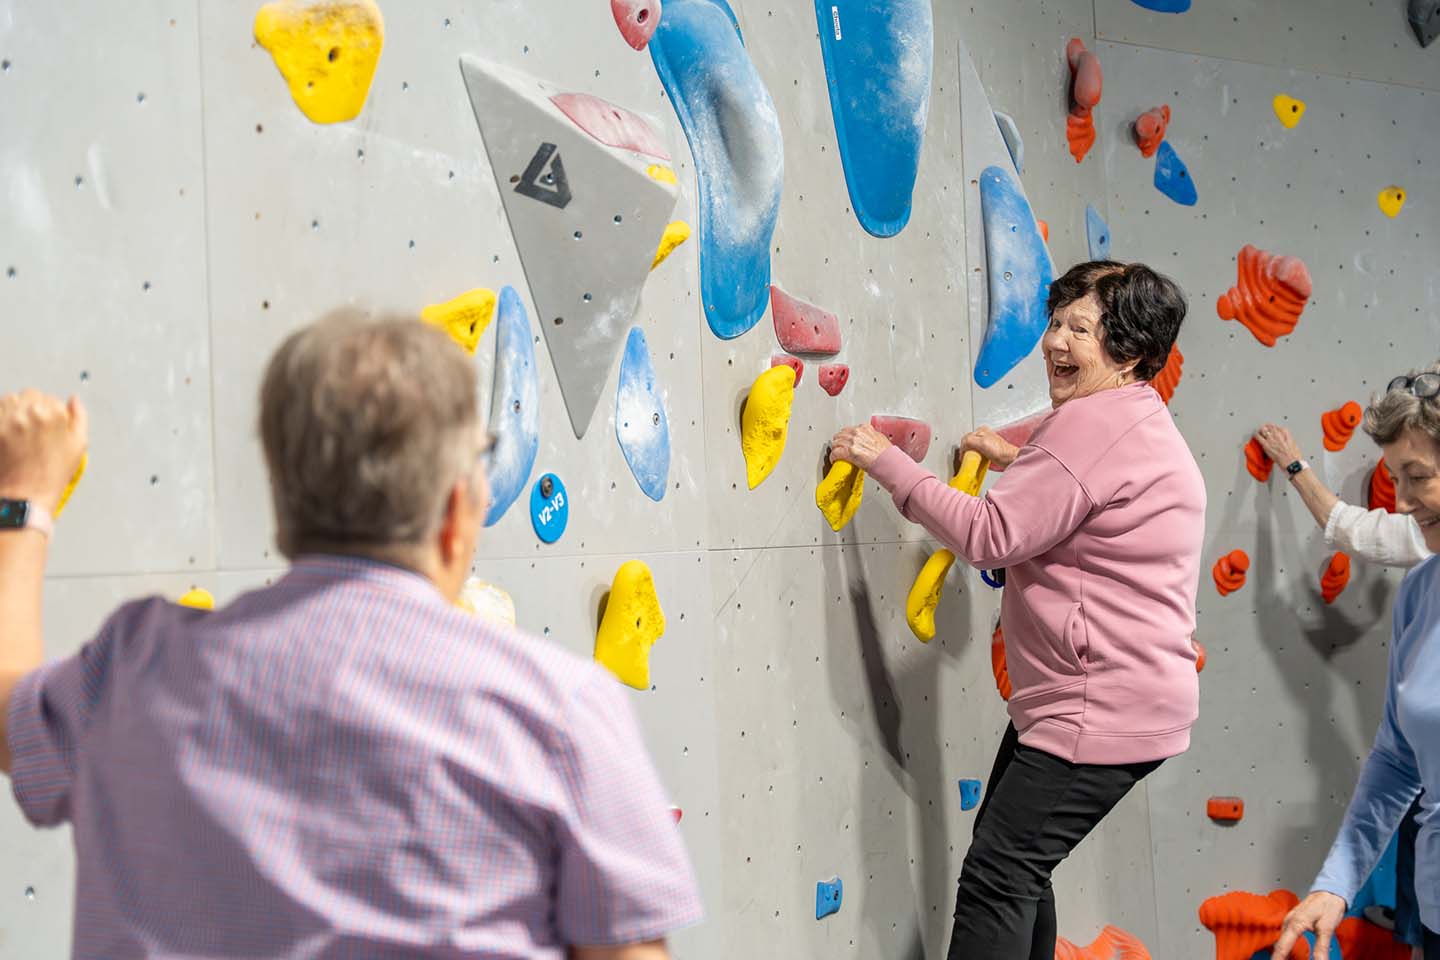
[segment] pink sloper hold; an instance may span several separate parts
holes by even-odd
[[[611,0],[612,15],[620,32],[627,43],[637,51],[643,50],[651,39],[659,23],[661,14],[661,0]]]
[[[798,387],[803,376],[804,364],[802,360],[796,357],[781,355],[772,355],[770,366],[786,365],[791,367],[795,373],[794,386]]]
[[[818,381],[822,389],[832,397],[836,396],[841,392],[848,381],[850,371],[847,364],[826,364],[819,367],[817,375]]]
[[[791,296],[772,283],[770,287],[772,316],[777,337],[782,348],[789,353],[810,355],[833,356],[841,350],[842,341],[838,319],[834,314],[815,305]]]
[[[608,146],[638,153],[669,161],[670,155],[662,140],[647,120],[634,112],[592,95],[581,93],[566,93],[553,95],[550,101],[579,127],[595,139]]]
[[[871,419],[871,425],[895,445],[917,462],[923,461],[931,442],[932,432],[929,424],[919,420],[904,417],[875,415]]]

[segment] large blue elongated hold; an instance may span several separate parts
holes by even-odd
[[[664,499],[671,453],[667,417],[646,339],[642,330],[636,326],[630,330],[621,364],[616,403],[616,435],[623,453],[637,482],[646,495],[657,502]]]
[[[728,340],[747,332],[762,316],[768,303],[771,242],[779,210],[783,180],[783,140],[774,104],[744,47],[734,13],[724,0],[666,0],[660,23],[649,44],[655,67],[683,128],[695,161],[699,192],[699,252],[702,301],[707,321],[714,335]]]
[[[933,19],[930,0],[814,0],[837,141],[853,211],[864,230],[877,237],[891,237],[905,228],[911,213],[912,196],[926,126],[933,65]]]
[[[988,277],[988,311],[985,337],[976,362],[974,378],[981,387],[989,387],[998,382],[1037,346],[1048,323],[1046,301],[1053,276],[1053,265],[1029,205],[1012,174],[999,166],[989,166],[981,173],[979,185]]]
[[[1132,0],[1136,5],[1156,12],[1173,13],[1183,13],[1190,9],[1192,0]]]
[[[1186,166],[1167,140],[1163,141],[1158,148],[1154,173],[1154,187],[1178,204],[1192,207],[1198,200],[1198,190]]]
[[[534,336],[524,304],[514,287],[504,286],[500,293],[496,323],[497,331],[490,427],[495,439],[487,476],[492,500],[485,519],[485,527],[493,526],[520,495],[528,481],[538,452],[539,422],[538,378],[534,350]]]

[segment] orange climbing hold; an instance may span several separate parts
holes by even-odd
[[[1349,583],[1351,565],[1349,556],[1343,552],[1337,552],[1331,558],[1321,578],[1321,594],[1326,604],[1332,604]]]
[[[1037,219],[1036,222],[1042,236],[1043,241],[1048,244],[1049,240],[1049,230],[1048,223],[1044,220]]]
[[[1335,939],[1345,960],[1409,960],[1412,952],[1409,946],[1396,940],[1392,932],[1381,927],[1362,917],[1350,917],[1341,921],[1335,932]]]
[[[1003,700],[1008,701],[1013,693],[1012,685],[1008,672],[1008,667],[1003,634],[1001,627],[998,623],[993,634],[991,651],[992,659],[992,669],[997,689]]]
[[[1258,482],[1264,483],[1268,481],[1274,466],[1274,461],[1270,458],[1256,438],[1252,437],[1246,444],[1244,449],[1247,469]]]
[[[1216,940],[1216,960],[1250,960],[1258,951],[1272,947],[1278,939],[1285,916],[1300,900],[1288,890],[1276,890],[1267,896],[1241,891],[1234,891],[1204,900],[1198,911],[1200,922],[1214,933]],[[1309,944],[1301,937],[1290,953],[1292,960],[1309,957]]]
[[[1225,596],[1243,587],[1250,562],[1248,555],[1242,549],[1232,551],[1216,562],[1213,568],[1213,576],[1220,595]]]
[[[1184,358],[1177,346],[1173,346],[1165,364],[1150,382],[1152,387],[1159,393],[1164,403],[1168,404],[1172,398],[1181,378]]]
[[[1143,157],[1149,158],[1155,154],[1164,138],[1171,115],[1169,105],[1162,105],[1141,114],[1133,124],[1133,135]]]
[[[1207,802],[1207,815],[1210,819],[1221,822],[1239,822],[1244,816],[1244,802],[1242,798],[1230,796],[1218,796],[1209,798]]]
[[[1054,960],[1151,960],[1148,950],[1138,938],[1115,926],[1107,924],[1092,943],[1082,948],[1063,938],[1057,938]]]
[[[1071,74],[1070,97],[1066,133],[1070,151],[1078,164],[1082,161],[1095,142],[1096,136],[1092,112],[1101,99],[1102,83],[1102,73],[1099,58],[1087,49],[1080,38],[1073,38],[1067,43],[1066,54]]]
[[[1396,497],[1394,483],[1382,456],[1370,476],[1368,502],[1369,509],[1383,509],[1392,513],[1396,510]]]
[[[1240,251],[1238,257],[1238,283],[1217,299],[1217,313],[1222,320],[1240,320],[1263,345],[1273,347],[1279,337],[1292,332],[1312,292],[1312,281],[1306,265],[1296,257],[1274,255],[1247,244]]]
[[[1324,437],[1323,442],[1325,449],[1334,452],[1344,448],[1361,421],[1363,410],[1356,401],[1349,401],[1339,408],[1322,413],[1321,424]]]
[[[1093,116],[1088,114],[1082,117],[1072,115],[1067,117],[1066,136],[1070,152],[1077,164],[1082,162],[1084,158],[1096,141],[1096,134],[1094,126]]]
[[[1205,647],[1196,640],[1192,638],[1192,646],[1197,653],[1196,668],[1197,674],[1203,672],[1207,662],[1207,656]]]

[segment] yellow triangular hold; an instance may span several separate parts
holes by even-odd
[[[1391,185],[1379,192],[1377,199],[1380,210],[1388,217],[1394,218],[1402,210],[1406,197],[1405,191],[1399,186]]]
[[[665,621],[651,572],[644,562],[632,560],[623,564],[615,574],[603,618],[596,636],[594,659],[606,667],[623,683],[636,689],[647,690],[650,686],[649,651],[665,631]]]
[[[298,107],[312,122],[324,124],[348,121],[357,116],[363,108],[383,45],[384,25],[380,10],[373,0],[278,0],[260,8],[254,22],[254,35],[260,46],[270,52]]]
[[[815,497],[816,503],[834,532],[839,532],[849,523],[861,505],[866,476],[864,471],[845,461],[836,461],[817,487]]]
[[[183,594],[176,602],[178,605],[194,609],[213,610],[216,605],[212,594],[203,588],[196,587]]]
[[[53,513],[54,518],[58,518],[78,485],[88,465],[88,451],[82,458],[71,478],[64,489]]]
[[[789,365],[780,365],[767,369],[754,381],[745,404],[741,420],[741,446],[746,465],[748,487],[753,490],[768,477],[778,463],[785,446],[794,397],[795,372]]]
[[[1294,128],[1300,121],[1306,109],[1306,103],[1282,93],[1274,95],[1273,104],[1273,109],[1280,122],[1287,128]]]
[[[479,340],[492,320],[496,309],[497,297],[495,291],[485,288],[476,288],[443,303],[428,305],[421,310],[420,315],[424,321],[442,329],[471,356],[476,352]]]
[[[676,248],[687,240],[691,234],[691,227],[685,221],[674,221],[667,225],[664,232],[651,266],[652,271],[662,263]]]
[[[924,643],[930,641],[936,633],[935,616],[944,582],[949,570],[955,559],[954,553],[946,549],[940,549],[931,555],[914,580],[906,601],[906,620],[913,634]]]

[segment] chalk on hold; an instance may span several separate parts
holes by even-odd
[[[1247,470],[1257,482],[1264,483],[1268,481],[1274,466],[1273,460],[1267,455],[1257,439],[1253,437],[1245,444],[1244,451]]]
[[[1199,921],[1214,934],[1216,939],[1216,960],[1250,960],[1256,952],[1273,946],[1278,939],[1285,916],[1300,900],[1288,890],[1277,890],[1265,896],[1243,891],[1234,891],[1204,900],[1198,911]],[[1296,958],[1309,952],[1297,943],[1297,949],[1292,950],[1291,957]]]
[[[1012,695],[1013,689],[1012,683],[1008,673],[1008,665],[1002,628],[998,623],[992,635],[991,651],[992,671],[998,692],[1004,701],[1008,701]]]
[[[1396,510],[1396,497],[1394,483],[1382,456],[1372,471],[1368,484],[1368,509],[1382,509],[1392,513]]]
[[[993,114],[1012,160],[1013,165],[1017,174],[1023,174],[1024,156],[1024,146],[1023,139],[1013,118],[1009,115],[1001,111],[995,110]]]
[[[858,510],[862,501],[866,474],[847,461],[835,461],[816,489],[815,501],[833,531],[838,532],[848,524]]]
[[[508,285],[501,288],[497,310],[498,318],[489,426],[495,437],[487,478],[491,497],[485,520],[486,527],[496,524],[522,492],[530,476],[538,452],[540,423],[539,384],[534,352],[534,337],[528,315],[518,292]]]
[[[1244,586],[1250,562],[1248,555],[1242,550],[1237,549],[1230,552],[1215,563],[1212,572],[1217,589],[1221,596],[1226,596]]]
[[[469,577],[465,582],[456,601],[456,606],[463,610],[484,620],[503,624],[514,627],[517,622],[516,610],[513,600],[505,590],[494,584],[483,581],[476,577]]]
[[[791,296],[773,283],[770,287],[770,298],[772,317],[777,338],[782,348],[792,354],[831,356],[841,351],[842,341],[839,322],[835,314],[815,305]]]
[[[936,633],[935,616],[946,576],[955,560],[954,554],[946,549],[939,549],[932,554],[917,575],[908,593],[906,604],[906,616],[907,624],[914,636],[922,642],[929,642]]]
[[[380,10],[373,0],[328,0],[319,3],[302,0],[279,0],[262,6],[256,15],[253,28],[257,43],[270,53],[289,88],[292,98],[305,116],[315,123],[326,124],[352,120],[363,108],[383,45],[384,25]]]
[[[1113,925],[1107,925],[1100,931],[1095,940],[1085,947],[1080,947],[1063,938],[1057,938],[1053,960],[1152,960],[1149,951],[1137,937]]]
[[[215,601],[213,596],[207,589],[196,587],[188,591],[178,598],[176,603],[181,606],[194,609],[212,611],[215,606]]]
[[[623,38],[634,50],[641,51],[646,47],[660,22],[662,10],[660,0],[611,0],[612,15]]]
[[[650,686],[649,652],[652,646],[664,633],[666,624],[650,569],[640,560],[631,560],[623,564],[615,575],[595,642],[594,659],[606,667],[623,683],[636,689],[647,690]]]
[[[838,876],[831,881],[823,881],[817,882],[816,893],[816,908],[815,915],[817,920],[836,913],[840,910],[843,898],[843,885],[841,880]]]
[[[1158,392],[1164,403],[1168,405],[1172,399],[1182,375],[1183,369],[1184,357],[1177,345],[1173,345],[1163,368],[1150,381],[1151,386]]]
[[[795,386],[798,387],[803,377],[804,363],[800,358],[787,355],[772,355],[770,365],[773,367],[781,365],[789,366],[795,373]]]
[[[1330,559],[1321,577],[1321,591],[1324,602],[1330,605],[1343,592],[1349,581],[1351,570],[1350,558],[1343,552],[1336,552]]]
[[[1133,125],[1133,137],[1143,157],[1148,158],[1155,154],[1164,138],[1171,116],[1168,104],[1153,108],[1139,115]]]
[[[1272,101],[1272,106],[1277,119],[1287,128],[1294,128],[1301,120],[1306,109],[1306,103],[1282,93],[1275,95]]]
[[[1086,211],[1086,226],[1088,249],[1088,253],[1091,260],[1105,260],[1110,258],[1111,238],[1108,226],[1094,206],[1087,204]]]
[[[88,451],[82,457],[61,495],[53,512],[52,516],[58,519],[78,485],[86,470],[88,463]]]
[[[975,808],[980,802],[982,791],[982,782],[977,779],[960,779],[959,784],[962,811],[967,811]]]
[[[1321,417],[1321,423],[1323,435],[1323,442],[1325,449],[1333,452],[1341,450],[1346,446],[1362,418],[1363,410],[1357,402],[1349,401],[1339,408],[1324,412]]]
[[[1407,14],[1411,28],[1422,48],[1428,47],[1440,33],[1440,0],[1409,0]]]
[[[550,101],[580,129],[604,145],[669,161],[671,156],[659,135],[647,119],[632,111],[591,94],[568,92],[551,94]]]
[[[470,355],[474,355],[481,337],[493,319],[498,299],[495,291],[484,288],[475,288],[443,303],[427,305],[421,309],[420,314],[422,320],[445,331],[456,343]]]
[[[684,221],[678,220],[667,224],[651,264],[652,271],[667,259],[671,253],[688,239],[691,234],[691,227]]]
[[[1238,822],[1244,817],[1244,802],[1242,798],[1231,796],[1216,796],[1208,799],[1207,804],[1207,816],[1214,821],[1231,823]]]
[[[741,446],[746,465],[748,487],[753,490],[768,477],[778,463],[785,446],[794,397],[795,371],[783,365],[770,368],[758,376],[751,387],[741,418]]]
[[[1186,166],[1168,141],[1163,141],[1157,149],[1153,183],[1157,190],[1178,204],[1192,207],[1198,200],[1198,190]]]
[[[822,389],[832,397],[836,396],[841,392],[848,381],[850,371],[847,364],[826,364],[820,367],[816,376]]]
[[[984,339],[975,360],[974,379],[982,388],[992,387],[1035,349],[1049,322],[1045,296],[1053,279],[1054,266],[1021,185],[1008,168],[992,165],[980,172],[979,187],[984,238],[988,301]]]
[[[1094,53],[1087,50],[1082,40],[1073,37],[1067,44],[1066,55],[1071,74],[1069,111],[1066,133],[1070,151],[1077,164],[1082,161],[1095,142],[1096,136],[1092,112],[1101,99],[1102,83],[1102,73],[1099,59]]]
[[[1376,198],[1380,210],[1388,217],[1392,218],[1396,217],[1403,207],[1406,197],[1404,189],[1394,184],[1381,190]]]
[[[1197,674],[1202,673],[1207,663],[1207,654],[1204,646],[1192,637],[1192,646],[1195,651],[1197,656],[1196,663],[1196,668]]]
[[[929,424],[913,418],[875,415],[871,417],[871,426],[884,435],[895,445],[917,462],[923,461],[931,442],[932,432]]]
[[[671,458],[670,436],[663,394],[643,331],[637,326],[629,332],[620,367],[615,413],[617,439],[631,471],[642,491],[655,502],[662,501],[666,491]]]
[[[1307,268],[1299,258],[1272,254],[1247,244],[1239,252],[1237,260],[1237,284],[1217,299],[1217,315],[1224,320],[1240,320],[1264,346],[1273,347],[1279,337],[1287,335],[1293,331],[1313,291],[1312,281]]]

